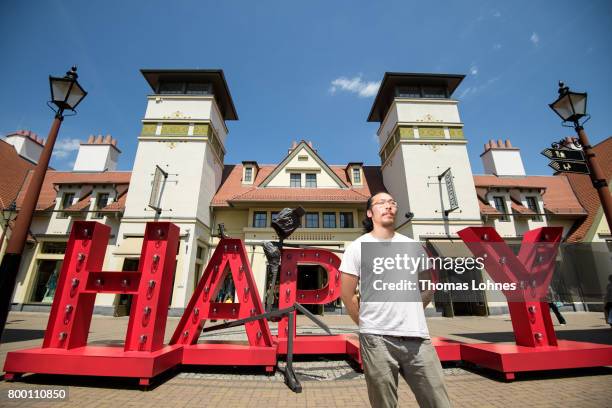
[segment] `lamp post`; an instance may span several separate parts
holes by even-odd
[[[34,169],[22,204],[20,208],[0,266],[0,336],[4,329],[10,307],[13,293],[23,251],[32,219],[60,126],[66,109],[75,112],[75,108],[87,94],[77,80],[76,66],[71,68],[64,77],[49,77],[51,94],[51,101],[47,104],[55,111],[55,116],[45,144],[37,164]]]
[[[563,82],[559,82],[559,98],[549,105],[554,112],[565,122],[570,122],[577,134],[583,149],[593,186],[597,190],[599,197],[610,231],[612,232],[612,196],[610,193],[607,179],[600,167],[586,133],[580,121],[584,117],[589,118],[588,114],[586,113],[587,93],[579,93],[570,91],[569,87],[565,86]]]

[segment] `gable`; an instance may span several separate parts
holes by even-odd
[[[300,142],[287,156],[271,173],[260,185],[260,187],[290,187],[290,173],[301,173],[301,186],[305,188],[305,174],[316,174],[316,178],[317,188],[347,188],[347,186],[337,175],[305,142]]]

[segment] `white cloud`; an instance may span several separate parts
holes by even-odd
[[[496,50],[500,50],[502,48],[502,44],[498,43],[497,43],[493,45],[493,49]]]
[[[478,67],[474,64],[473,63],[469,70],[471,75],[477,75],[479,71],[478,72]]]
[[[493,14],[493,16],[497,18],[501,17],[501,15],[502,15],[500,11],[494,11]]]
[[[462,91],[458,97],[458,99],[465,99],[463,98],[474,96],[474,95],[483,91],[496,82],[500,79],[500,75],[496,77],[493,77],[479,84],[474,85],[466,88]]]
[[[530,38],[530,41],[536,46],[540,45],[539,44],[540,39],[539,35],[535,32],[533,32]]]
[[[331,86],[329,90],[331,94],[335,94],[338,90],[355,93],[360,97],[370,97],[376,95],[381,82],[368,81],[364,81],[360,75],[352,78],[340,77],[331,82]]]
[[[58,140],[54,147],[53,151],[53,155],[58,158],[65,158],[69,156],[73,152],[78,150],[80,145],[80,140],[75,138],[71,139],[62,139]]]

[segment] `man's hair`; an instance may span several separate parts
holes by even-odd
[[[373,199],[376,195],[383,193],[389,194],[385,191],[377,191],[369,197],[366,203],[366,210],[364,219],[362,221],[362,225],[365,233],[370,233],[373,229],[373,223],[372,218],[367,215],[367,211],[372,209]]]

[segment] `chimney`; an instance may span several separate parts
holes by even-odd
[[[288,150],[288,154],[289,154],[297,147],[298,143],[296,141],[292,141],[292,145],[291,146]]]
[[[491,174],[499,176],[525,176],[525,172],[519,149],[512,146],[511,142],[507,139],[504,143],[500,138],[497,142],[491,138],[484,146],[484,151],[480,156],[483,163],[485,174]]]
[[[88,172],[114,171],[117,167],[118,157],[121,152],[117,147],[117,141],[109,133],[104,137],[101,135],[89,135],[87,142],[81,142],[73,170],[75,171]]]
[[[5,140],[8,144],[12,145],[20,156],[33,163],[37,163],[43,150],[44,144],[43,139],[38,137],[34,132],[27,130],[20,130],[7,134]]]

